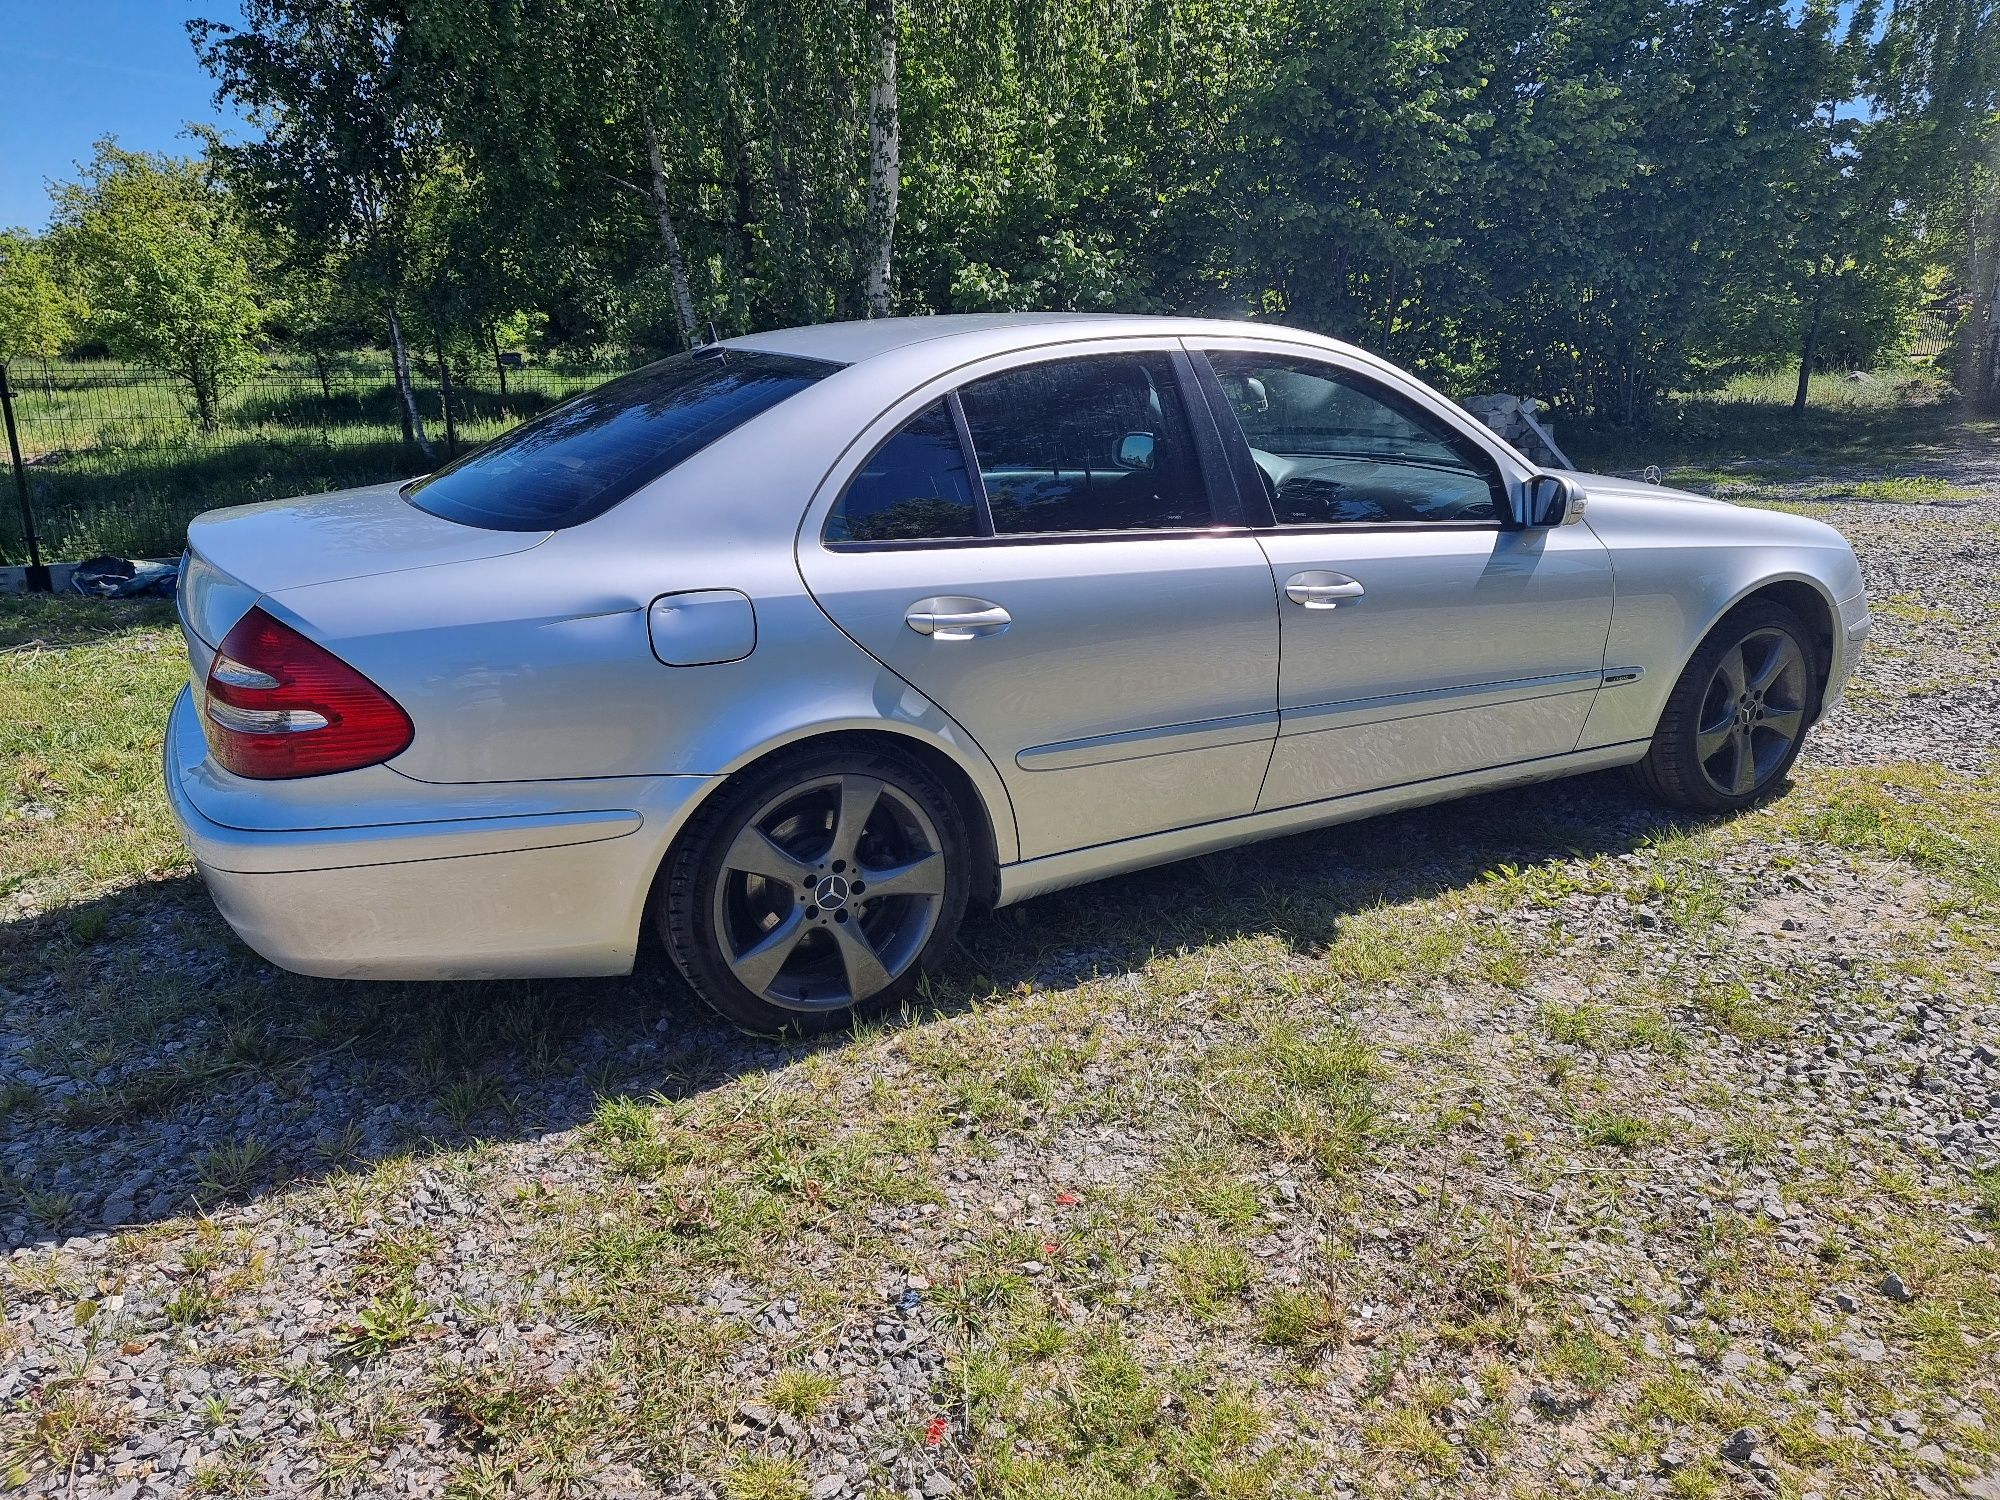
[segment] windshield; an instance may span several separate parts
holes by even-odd
[[[401,490],[406,499],[426,511],[455,522],[490,529],[531,531],[570,527],[608,511],[637,490],[744,423],[841,367],[833,363],[779,354],[710,346],[652,364],[572,398]]]

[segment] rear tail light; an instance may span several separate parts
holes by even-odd
[[[372,682],[325,649],[256,607],[227,633],[211,665],[206,684],[209,751],[224,768],[240,776],[262,779],[309,777],[360,768],[389,759],[410,745],[414,729],[404,709]]]

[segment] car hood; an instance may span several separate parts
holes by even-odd
[[[1850,544],[1835,528],[1812,517],[1612,476],[1568,472],[1589,499],[1584,522],[1614,551],[1623,546],[1732,546],[1777,549],[1769,565],[1776,571],[1805,573],[1818,579],[1834,600],[1847,600],[1863,592],[1863,584]]]
[[[1652,501],[1691,502],[1722,506],[1731,505],[1730,501],[1640,480],[1578,471],[1557,471],[1578,485],[1591,497],[1605,496],[1640,502]]]

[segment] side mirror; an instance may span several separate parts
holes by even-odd
[[[1575,524],[1583,518],[1587,499],[1582,490],[1566,477],[1551,473],[1537,473],[1526,482],[1523,493],[1523,525],[1536,528]]]
[[[1122,437],[1117,448],[1116,461],[1120,467],[1130,470],[1151,470],[1154,464],[1156,442],[1154,435],[1148,432],[1129,432]]]

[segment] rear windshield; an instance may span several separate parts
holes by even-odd
[[[785,355],[712,346],[653,364],[574,397],[402,489],[403,495],[419,508],[455,522],[490,529],[530,531],[571,527],[601,514],[738,426],[840,368],[837,364]]]

